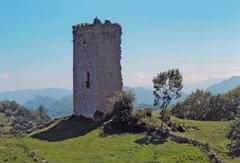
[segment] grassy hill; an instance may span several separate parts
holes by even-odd
[[[188,144],[178,144],[169,139],[163,143],[148,143],[144,141],[145,133],[135,134],[131,134],[127,133],[119,135],[101,136],[101,127],[96,123],[83,120],[69,119],[60,119],[49,127],[42,130],[36,131],[32,134],[21,137],[0,137],[0,162],[14,162],[18,163],[25,162],[47,162],[69,163],[88,162],[160,162],[168,163],[181,162],[198,162],[200,163],[209,162],[209,160],[205,153],[198,148]],[[228,141],[225,136],[229,122],[217,122],[195,121],[183,120],[174,118],[174,121],[194,126],[200,129],[198,130],[188,130],[187,132],[179,134],[194,138],[207,143],[216,151],[225,162],[234,163],[240,162],[240,158],[231,159],[227,154],[227,149],[226,145]]]
[[[240,158],[236,158],[232,159],[228,154],[227,143],[228,145],[228,140],[226,137],[227,130],[230,123],[229,121],[201,121],[189,120],[185,120],[174,118],[173,117],[174,121],[179,122],[179,123],[188,125],[195,126],[200,129],[196,130],[188,130],[184,133],[178,133],[179,135],[183,135],[188,137],[193,138],[205,143],[209,143],[210,147],[226,162],[233,163],[238,163],[240,162]]]
[[[167,162],[171,163],[176,162],[208,162],[208,159],[202,151],[196,147],[186,144],[177,144],[169,140],[163,144],[145,144],[142,141],[144,134],[129,134],[115,135],[104,137],[100,135],[100,129],[98,128],[91,131],[80,136],[71,137],[68,132],[70,130],[65,130],[66,125],[61,122],[65,120],[60,120],[50,127],[39,132],[49,133],[49,137],[53,137],[52,132],[47,132],[55,127],[55,131],[62,131],[62,135],[66,134],[70,137],[60,141],[58,140],[48,142],[40,139],[34,138],[29,135],[22,137],[4,137],[0,138],[0,161],[8,160],[10,162],[23,162],[24,159],[27,162],[40,162],[45,159],[49,162],[67,163],[92,162],[143,162]],[[75,122],[74,122],[71,128],[77,127]],[[74,130],[76,131],[81,130],[81,126]],[[12,150],[14,152],[8,152]]]

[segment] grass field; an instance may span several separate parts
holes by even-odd
[[[9,132],[9,131],[11,128],[10,123],[8,121],[8,117],[4,116],[6,115],[2,113],[0,113],[0,133],[4,133]]]
[[[205,143],[209,143],[210,147],[216,152],[217,152],[220,157],[227,162],[235,163],[239,163],[240,162],[240,158],[236,158],[232,159],[232,158],[228,156],[228,152],[227,145],[229,143],[227,138],[226,137],[227,130],[230,123],[229,121],[204,121],[186,120],[178,119],[172,116],[172,120],[179,123],[187,125],[195,126],[199,128],[199,130],[188,130],[184,133],[178,133],[179,135],[183,135],[188,137],[193,138]]]
[[[45,134],[32,133],[41,137],[37,138],[33,138],[29,135],[22,137],[4,137],[0,138],[0,162],[14,162],[18,163],[25,162],[44,162],[44,160],[55,163],[68,163],[91,162],[119,162],[117,163],[126,162],[162,162],[166,163],[183,162],[189,163],[194,162],[209,162],[207,157],[199,148],[186,144],[178,144],[169,140],[162,144],[149,144],[144,141],[145,134],[126,134],[106,136],[101,136],[101,130],[98,128],[86,133],[86,129],[82,130],[81,127],[77,127],[74,121],[70,127],[75,128],[75,132],[71,133],[66,124],[70,122],[62,122],[63,120],[40,132]],[[56,132],[63,135],[56,140],[52,139],[50,141],[40,140],[45,138],[49,133],[49,137],[55,137],[51,131],[54,127]],[[79,136],[76,136],[76,130],[79,130]],[[89,126],[93,127],[93,123]],[[82,122],[83,126],[84,122]]]
[[[178,144],[168,139],[166,142],[157,144],[156,143],[152,144],[145,141],[145,134],[129,134],[125,133],[120,135],[102,136],[100,128],[92,129],[98,126],[98,124],[89,123],[87,128],[85,122],[72,121],[66,120],[60,120],[51,126],[45,129],[23,137],[0,137],[0,162],[26,163],[33,162],[71,163],[88,162],[116,162],[120,163],[131,162],[141,162],[184,163],[202,163],[209,162],[209,160],[205,154],[197,147],[187,144]],[[179,123],[195,126],[201,130],[190,130],[184,133],[179,133],[179,134],[194,138],[207,143],[227,162],[235,163],[240,162],[240,158],[231,159],[227,154],[227,149],[226,145],[228,142],[225,136],[229,122],[208,122],[200,121],[182,120],[175,118],[172,119]],[[155,122],[159,122],[156,115],[154,115],[153,120]],[[47,137],[49,140],[45,141]]]
[[[99,136],[99,129],[97,129],[83,136],[63,141],[57,142],[48,142],[35,139],[29,137],[19,138],[0,138],[1,150],[1,161],[6,160],[6,159],[13,162],[20,162],[24,159],[28,162],[39,159],[35,157],[38,157],[42,160],[47,160],[50,162],[62,163],[95,162],[167,162],[171,163],[176,162],[209,162],[207,158],[204,153],[197,148],[186,144],[177,144],[169,140],[163,144],[142,144],[137,141],[141,140],[145,136],[141,134],[125,134],[118,136],[119,135],[104,137]],[[11,153],[8,152],[12,149],[16,150]],[[8,149],[9,151],[3,150]]]

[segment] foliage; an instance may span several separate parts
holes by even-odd
[[[146,117],[152,117],[152,109],[150,108],[144,108],[143,111],[143,115]]]
[[[107,105],[108,109],[112,111],[112,121],[116,123],[120,128],[124,128],[127,127],[129,120],[131,117],[133,109],[133,103],[135,99],[135,95],[132,92],[128,91],[123,91],[121,92],[116,92],[115,95],[108,100],[108,104]]]
[[[134,114],[134,116],[140,119],[146,118],[147,117],[151,118],[152,116],[152,110],[149,108],[145,108],[142,110],[143,109],[139,109],[135,110],[133,114]]]
[[[154,77],[153,80],[154,85],[154,89],[153,93],[155,97],[154,104],[155,105],[159,106],[159,107],[162,111],[162,115],[161,117],[163,121],[162,122],[162,127],[165,118],[163,116],[165,115],[166,109],[170,103],[172,99],[176,99],[180,97],[180,92],[183,87],[182,82],[183,79],[181,74],[178,69],[172,69],[167,71],[161,72]]]
[[[227,137],[229,140],[230,138],[229,150],[231,155],[236,156],[240,156],[240,119],[236,120],[230,125],[230,126],[228,130]]]
[[[214,120],[212,121],[221,120],[230,120],[234,119],[239,111],[240,107],[240,88],[236,88],[224,94],[213,95],[209,92],[208,92],[201,90],[197,90],[190,95],[185,101],[178,104],[173,107],[171,111],[172,114],[180,118],[188,119],[201,120]]]
[[[11,130],[14,131],[18,131],[27,130],[34,127],[38,125],[40,125],[50,120],[50,118],[45,111],[45,108],[42,106],[36,109],[30,110],[18,104],[14,101],[1,101],[0,104],[0,113],[7,117],[7,122],[4,123],[3,127],[11,127]]]

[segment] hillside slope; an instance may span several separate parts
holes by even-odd
[[[41,138],[33,138],[29,135],[22,137],[0,137],[0,144],[2,148],[0,148],[0,161],[7,160],[10,162],[21,162],[24,158],[28,162],[34,162],[34,160],[43,161],[63,163],[96,162],[116,162],[120,163],[129,162],[159,162],[170,163],[183,162],[190,163],[194,162],[199,163],[205,163],[210,162],[208,158],[199,148],[186,144],[178,144],[168,139],[164,144],[149,144],[144,141],[145,134],[126,134],[107,136],[101,136],[99,127],[87,133],[82,134],[81,124],[86,127],[85,122],[77,123],[68,119],[60,120],[48,128],[42,130],[37,132],[49,137],[53,137],[57,136],[52,134],[60,131],[62,135],[68,134],[60,141],[56,139],[50,142],[46,141]],[[9,153],[9,151],[14,149],[15,153]],[[68,132],[74,132],[71,134]]]
[[[207,87],[207,91],[208,91],[214,94],[225,93],[228,91],[237,87],[240,86],[240,76],[234,76],[229,79],[225,80],[224,80],[218,83],[213,85],[208,88]]]
[[[39,95],[33,98],[34,99],[29,100],[23,104],[23,106],[30,109],[34,109],[40,106],[41,105],[42,105],[47,108],[54,102],[56,101],[56,99],[51,97],[47,97],[46,95],[46,97],[40,96]]]

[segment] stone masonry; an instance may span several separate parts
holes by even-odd
[[[102,24],[99,19],[95,18],[93,24],[84,24],[73,26],[73,76],[74,110],[74,115],[78,116],[82,116],[93,119],[97,120],[103,118],[109,111],[106,107],[106,102],[109,97],[113,96],[114,92],[122,90],[122,80],[120,58],[121,60],[121,39],[122,29],[120,25],[116,23],[112,23],[107,20]]]

